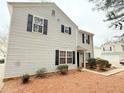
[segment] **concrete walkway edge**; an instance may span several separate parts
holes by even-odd
[[[87,69],[82,69],[82,71],[86,71],[90,72],[101,75],[106,76],[110,76],[121,72],[124,71],[124,66],[123,68],[119,68],[108,71],[104,72],[99,72]]]

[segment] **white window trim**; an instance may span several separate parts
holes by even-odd
[[[60,64],[60,53],[61,51],[65,51],[66,53],[66,55],[65,60],[66,60],[65,64],[69,64],[73,64],[73,51],[72,50],[59,50],[59,65],[64,65],[64,64]],[[67,52],[69,52],[67,51],[72,52],[72,63],[67,63]]]
[[[69,26],[64,26],[65,29],[64,30],[65,33],[69,34]],[[65,30],[68,28],[68,31]]]
[[[32,27],[32,32],[37,33],[38,33],[38,31],[34,31],[33,28],[34,30],[34,17],[37,17],[43,19],[43,25],[44,23],[44,18],[39,16],[33,15],[33,20]],[[43,28],[44,24],[42,27],[42,35],[43,33]]]
[[[48,19],[47,20],[49,19],[39,16],[35,15],[33,15],[33,19],[32,28],[32,32],[35,33],[39,33],[43,34],[44,26],[44,19]],[[34,26],[34,17],[39,17],[37,18],[43,19],[43,24],[42,29],[42,33],[37,31],[35,31],[33,30]]]
[[[64,50],[59,50],[59,63],[61,65],[64,65],[60,63],[60,52]],[[65,60],[66,60],[66,56],[65,56]],[[65,64],[66,64],[66,61],[65,61]],[[67,54],[65,53],[65,54]],[[65,51],[66,52],[66,51]]]
[[[89,35],[89,39],[91,42],[90,35],[89,34],[85,33],[84,34],[84,43],[83,44],[91,45],[87,43],[88,38],[88,34]]]
[[[71,58],[72,58],[72,62],[70,63],[66,63],[69,64],[73,64],[73,51],[68,51],[66,52],[71,52],[72,53],[72,57],[68,57],[68,55],[66,59]],[[67,54],[66,53],[66,55],[67,55]]]
[[[69,35],[69,27],[72,29],[69,25],[64,25],[63,23],[64,27],[64,33]],[[68,34],[65,30],[65,28],[68,27]]]

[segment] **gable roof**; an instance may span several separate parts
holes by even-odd
[[[8,5],[11,5],[15,7],[23,7],[21,6],[25,7],[30,6],[28,7],[37,6],[42,6],[40,5],[45,6],[52,6],[53,7],[62,13],[64,17],[68,19],[68,21],[69,21],[75,26],[78,28],[78,27],[66,14],[53,2],[8,2]]]

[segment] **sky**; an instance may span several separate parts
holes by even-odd
[[[117,36],[122,34],[123,32],[124,34],[124,30],[122,31],[113,29],[109,29],[108,27],[108,23],[102,21],[105,19],[105,13],[103,12],[98,11],[94,11],[92,10],[93,6],[93,4],[88,2],[88,0],[6,0],[8,1],[4,0],[0,0],[0,36],[4,36],[8,34],[9,28],[9,23],[11,18],[10,17],[7,5],[7,1],[12,2],[10,1],[15,2],[13,1],[18,2],[39,2],[44,1],[55,2],[59,8],[61,8],[67,16],[71,18],[73,22],[77,24],[79,28],[80,29],[93,33],[94,33],[94,44],[95,46],[99,46],[105,42],[109,40],[112,40],[113,38],[113,36]]]

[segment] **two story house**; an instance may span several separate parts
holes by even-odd
[[[124,63],[123,60],[124,60],[124,43],[118,41],[113,41],[113,42],[107,42],[100,47],[95,47],[94,50],[95,53],[94,53],[94,57],[99,57],[108,60],[112,65],[116,67],[122,67]],[[123,64],[120,64],[120,63],[123,63]]]
[[[65,64],[69,65],[69,69],[75,69],[79,67],[85,67],[86,58],[93,57],[93,35],[92,33],[81,30],[79,30],[77,25],[54,3],[44,2],[41,3],[37,2],[9,2],[8,5],[11,17],[10,30],[9,36],[8,47],[6,62],[5,67],[5,74],[4,78],[10,78],[22,76],[25,72],[31,75],[35,74],[36,71],[41,68],[46,68],[48,72],[55,72],[58,65]]]

